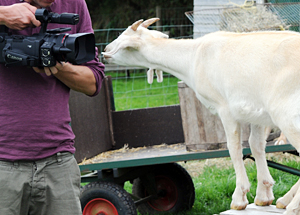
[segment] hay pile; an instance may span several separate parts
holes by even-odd
[[[138,159],[157,157],[180,154],[182,153],[186,153],[186,148],[185,144],[180,143],[178,144],[173,144],[171,145],[163,144],[151,146],[147,146],[134,148],[130,148],[129,149],[128,144],[125,144],[123,148],[116,150],[107,151],[99,154],[92,158],[88,159],[84,159],[79,165],[84,165],[89,164],[106,162],[119,161]]]
[[[269,10],[263,5],[256,5],[258,6],[244,7],[237,7],[225,9],[220,13],[220,18],[219,29],[224,31],[239,32],[246,32],[266,30],[286,30],[290,27],[285,24],[284,20],[281,20],[276,14]]]

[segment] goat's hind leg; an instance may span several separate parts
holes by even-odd
[[[269,205],[273,203],[274,197],[272,189],[274,182],[274,181],[271,175],[267,166],[266,158],[265,153],[265,148],[266,144],[265,137],[265,129],[266,128],[255,125],[251,125],[251,132],[249,140],[249,142],[252,154],[254,156],[257,168],[257,183],[258,181],[255,200],[255,204],[261,206]]]
[[[283,214],[294,215],[299,215],[300,213],[300,178],[297,183],[282,197],[277,200],[276,205],[277,208],[285,208],[287,209],[285,213]],[[300,117],[294,117],[295,120],[299,120],[292,126],[286,127],[289,129],[282,129],[283,132],[292,145],[295,147],[298,152],[300,152],[300,130],[299,125]]]
[[[282,197],[279,198],[276,203],[276,207],[279,208],[286,208],[287,206],[292,200],[296,194],[300,186],[300,178],[297,183]]]

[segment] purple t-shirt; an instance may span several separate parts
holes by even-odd
[[[63,151],[75,152],[74,143],[74,137],[70,124],[70,116],[68,102],[70,89],[55,77],[36,73],[32,68],[26,67],[13,67],[7,68],[2,64],[0,64],[0,160],[7,160],[11,161],[20,160],[35,160],[44,158]],[[86,5],[85,0],[56,0],[48,10],[53,12],[60,13],[66,12],[79,14],[80,20],[78,25],[48,24],[48,29],[63,27],[70,27],[73,29],[66,33],[93,32],[89,13]],[[97,91],[95,95],[99,92],[104,75],[104,66],[97,58],[98,52],[95,48],[95,59],[85,64],[93,71],[97,82]],[[39,32],[40,28],[29,28],[22,31],[11,31],[15,34],[31,35]],[[5,6],[23,2],[19,0],[0,0],[0,6]]]

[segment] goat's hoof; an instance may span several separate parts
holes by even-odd
[[[237,205],[231,204],[231,209],[236,210],[244,210],[247,206],[247,204],[243,205]]]
[[[276,208],[282,209],[286,209],[286,208],[289,203],[290,202],[286,202],[283,197],[280,197],[276,202]]]
[[[271,205],[274,199],[272,199],[265,201],[260,200],[256,198],[255,197],[255,202],[254,200],[255,205],[260,206],[267,206]]]
[[[279,201],[277,201],[276,204],[276,208],[280,209],[284,209],[288,206],[284,204]]]

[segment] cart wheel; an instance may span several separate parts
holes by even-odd
[[[82,188],[80,196],[81,206],[83,211],[83,215],[137,215],[137,211],[134,203],[129,194],[120,186],[116,184],[109,182],[92,182]]]
[[[194,185],[190,176],[186,170],[177,163],[171,163],[167,164],[157,165],[152,173],[154,174],[156,187],[159,198],[149,200],[145,203],[138,205],[138,209],[141,214],[152,214],[168,212],[173,214],[181,211],[190,209],[193,206],[195,198],[195,190]],[[147,191],[145,187],[145,183],[139,178],[134,180],[132,189],[132,193],[140,198],[144,198],[149,196]]]

